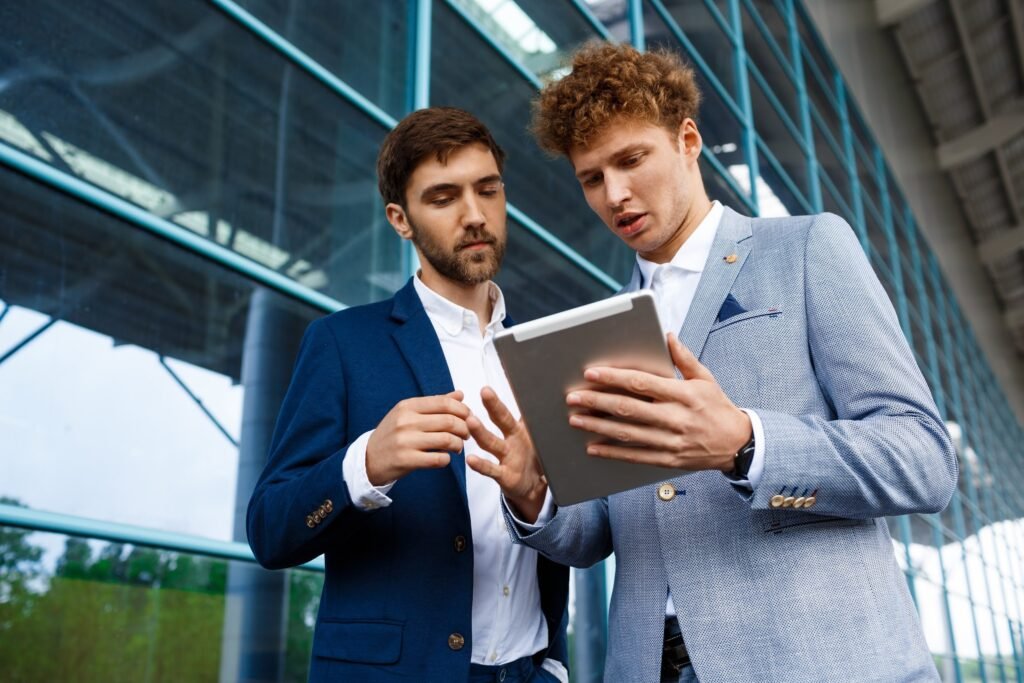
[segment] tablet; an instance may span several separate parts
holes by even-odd
[[[621,295],[515,326],[496,335],[494,343],[521,413],[531,435],[556,504],[564,506],[673,478],[685,471],[597,458],[586,454],[586,444],[601,437],[570,427],[568,420],[571,411],[564,398],[571,390],[589,386],[582,374],[585,368],[596,365],[636,368],[667,377],[676,377],[651,291],[642,291]]]

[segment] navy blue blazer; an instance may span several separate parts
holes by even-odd
[[[364,432],[375,428],[393,405],[406,398],[449,393],[454,387],[439,341],[411,280],[391,299],[338,312],[311,323],[303,339],[290,385],[280,411],[267,464],[249,502],[247,518],[248,540],[259,563],[270,570],[292,567],[325,555],[326,574],[315,631],[310,681],[466,681],[472,648],[473,555],[464,454],[456,452],[447,468],[414,472],[398,481],[389,493],[392,505],[366,512],[352,505],[341,467],[349,445]],[[537,655],[567,662],[566,628],[569,569],[538,556],[538,581],[549,637],[548,649]],[[448,643],[453,633],[463,636],[465,644],[456,650]]]

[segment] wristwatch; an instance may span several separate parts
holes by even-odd
[[[729,474],[730,478],[735,479],[747,479],[754,456],[755,450],[755,438],[752,432],[750,439],[739,449],[734,458],[734,468]]]

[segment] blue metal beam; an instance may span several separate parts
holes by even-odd
[[[631,43],[638,51],[645,51],[646,47],[645,30],[643,12],[643,0],[628,0],[628,6],[627,6]]]
[[[733,64],[738,93],[738,103],[742,112],[743,131],[742,143],[749,173],[751,193],[750,198],[756,215],[760,215],[759,199],[757,195],[757,182],[760,176],[757,146],[757,136],[754,120],[748,75],[748,64],[742,30],[742,19],[739,0],[729,0],[728,4],[734,36]],[[705,1],[717,13],[714,2]]]
[[[238,448],[238,442],[226,429],[222,424],[183,380],[168,364],[165,356],[161,355],[158,358],[160,364],[178,385],[190,398],[211,422],[217,428],[233,447]]]
[[[610,42],[615,39],[604,25],[593,13],[585,3],[581,0],[571,0],[572,4],[583,18],[591,25],[600,37]]]
[[[57,318],[52,318],[37,329],[2,355],[0,355],[0,365],[1,365],[37,338],[57,322]]]
[[[221,541],[202,537],[86,518],[78,516],[49,512],[0,503],[0,524],[32,530],[131,544],[243,562],[255,563],[255,559],[248,545],[240,542]],[[301,568],[322,572],[324,568],[323,558],[301,565]]]
[[[818,175],[818,165],[810,109],[810,104],[800,48],[800,39],[793,0],[786,0],[783,14],[786,20],[790,54],[794,71],[800,114],[800,123],[805,142],[807,172],[809,185],[808,190],[812,213],[823,212],[821,185]]]
[[[345,304],[320,292],[301,284],[277,271],[255,262],[221,245],[172,222],[159,217],[140,207],[56,168],[4,143],[0,143],[0,162],[32,178],[128,222],[133,225],[199,254],[212,261],[244,275],[262,285],[330,313],[345,308]]]

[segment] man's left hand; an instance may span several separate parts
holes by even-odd
[[[567,404],[596,414],[575,414],[570,417],[570,425],[601,437],[588,444],[588,455],[619,460],[694,471],[715,469],[725,472],[733,471],[735,454],[752,436],[750,417],[731,402],[708,369],[674,335],[668,334],[669,353],[684,379],[662,377],[638,370],[607,367],[592,367],[585,370],[584,377],[597,388],[574,390],[567,395]]]

